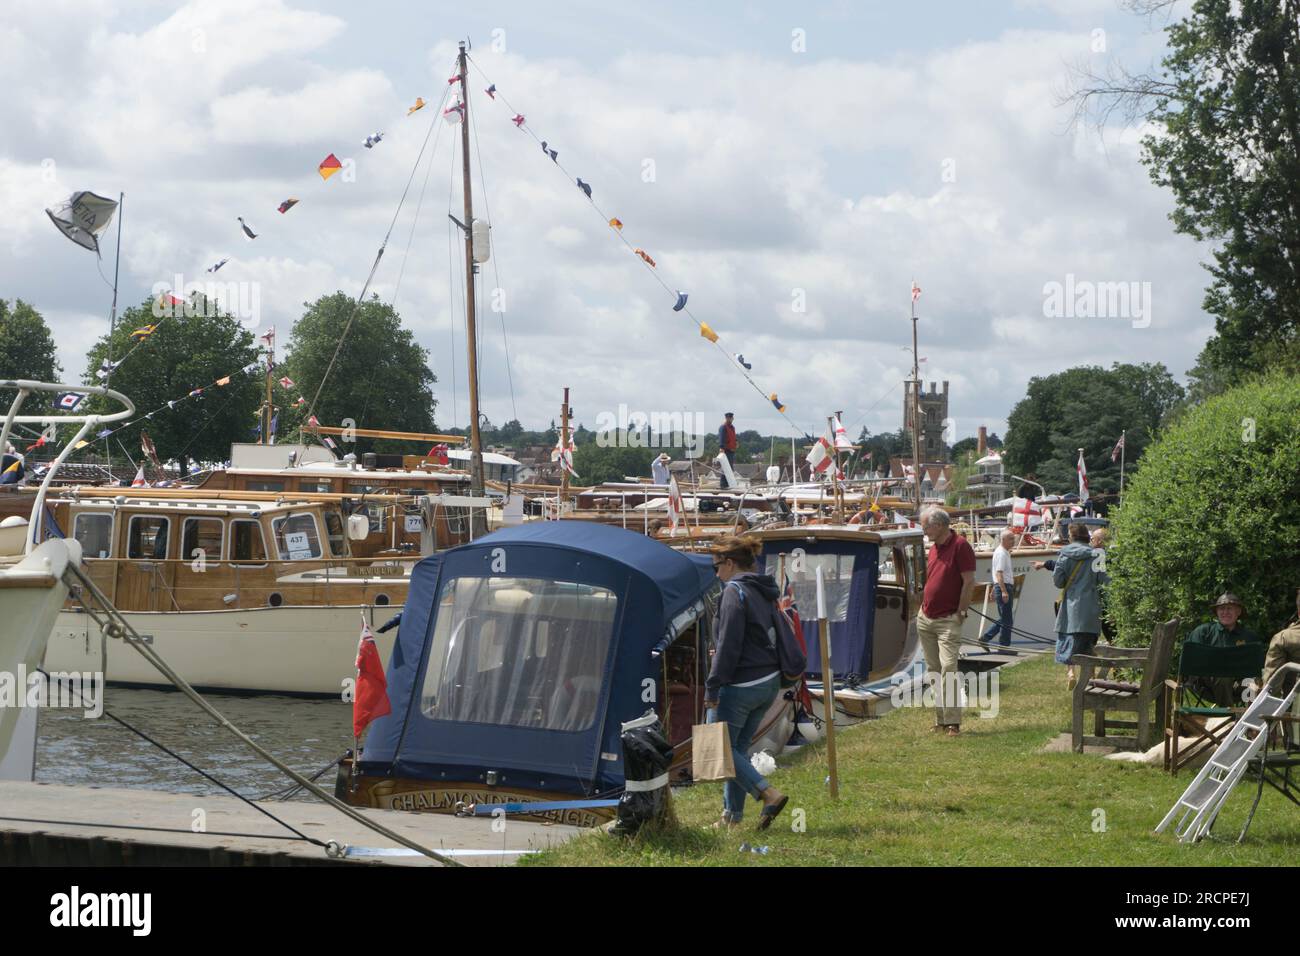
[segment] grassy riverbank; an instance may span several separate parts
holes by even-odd
[[[1089,866],[1176,865],[1292,865],[1300,851],[1300,810],[1267,787],[1244,846],[1210,840],[1188,847],[1151,832],[1193,777],[1187,770],[1174,779],[1156,767],[1138,766],[1087,755],[1042,752],[1045,745],[1069,726],[1070,700],[1064,688],[1063,669],[1045,657],[1001,671],[1001,713],[984,720],[970,712],[961,737],[951,739],[931,733],[932,712],[907,708],[838,734],[840,798],[834,803],[827,792],[824,742],[782,759],[771,781],[791,796],[789,807],[767,833],[754,832],[757,804],[750,802],[742,828],[724,834],[704,828],[721,813],[721,783],[692,787],[673,798],[680,827],[626,841],[597,830],[525,861],[527,865],[1077,865]],[[1214,831],[1223,840],[1235,839],[1255,794],[1255,783],[1243,782],[1228,800]],[[767,856],[738,853],[742,841],[771,847]],[[804,810],[805,832],[793,832],[794,809]],[[1105,832],[1094,831],[1099,810],[1104,812]]]

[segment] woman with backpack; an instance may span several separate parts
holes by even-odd
[[[783,613],[776,603],[780,591],[772,575],[758,573],[755,564],[762,545],[755,538],[730,535],[719,537],[710,547],[715,572],[724,585],[717,621],[715,649],[704,695],[709,722],[726,722],[737,776],[724,784],[724,811],[715,828],[730,828],[742,822],[746,792],[763,803],[757,829],[767,829],[789,800],[753,768],[747,751],[763,717],[781,691],[782,672],[804,669],[797,661],[791,661],[785,629],[777,619]]]

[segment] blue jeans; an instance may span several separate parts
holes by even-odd
[[[736,775],[724,785],[724,810],[731,821],[738,822],[742,820],[746,791],[758,801],[770,783],[752,767],[748,753],[749,747],[764,715],[780,692],[780,675],[774,675],[762,683],[747,687],[723,686],[719,692],[717,708],[708,712],[707,723],[724,722],[728,724]]]
[[[1003,598],[1002,589],[994,585],[994,591],[997,605],[999,620],[991,625],[983,634],[982,641],[986,644],[992,643],[995,638],[1001,633],[1000,645],[1004,646],[1010,646],[1013,622],[1013,615],[1012,600]]]

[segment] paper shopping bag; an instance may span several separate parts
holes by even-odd
[[[724,722],[695,725],[692,732],[692,776],[695,781],[721,780],[734,778],[735,772],[733,753],[729,737],[729,726]]]

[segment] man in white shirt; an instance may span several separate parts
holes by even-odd
[[[990,625],[981,638],[985,646],[991,646],[1000,633],[1000,645],[1005,648],[1010,645],[1013,622],[1012,605],[1014,578],[1010,549],[1015,539],[1015,532],[1007,528],[1001,533],[999,545],[994,552],[991,564],[992,586],[998,610],[998,620]]]

